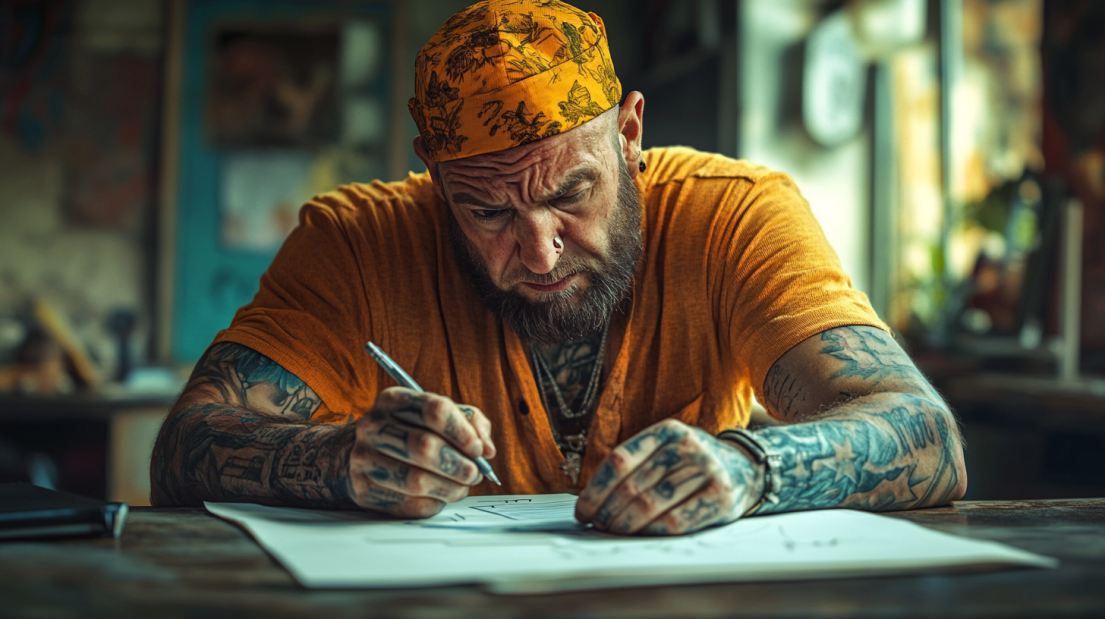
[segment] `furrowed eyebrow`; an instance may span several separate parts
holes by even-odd
[[[452,198],[453,202],[460,204],[464,204],[480,208],[496,210],[507,208],[501,205],[492,205],[466,192],[460,192],[453,195]]]
[[[562,196],[579,184],[586,181],[594,181],[598,176],[597,172],[591,168],[574,172],[568,176],[556,193],[551,198],[557,198]]]
[[[547,199],[559,198],[582,182],[593,181],[598,178],[598,173],[593,169],[589,168],[571,173],[561,185],[559,189]],[[457,192],[450,197],[455,204],[463,204],[483,209],[500,210],[511,207],[508,205],[493,205],[467,192]]]

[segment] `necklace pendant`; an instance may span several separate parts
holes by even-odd
[[[582,459],[579,453],[571,452],[567,454],[564,462],[560,468],[571,478],[574,485],[578,485],[580,475],[582,468]]]
[[[563,451],[563,447],[567,446],[567,451],[574,452],[572,455],[580,455],[585,449],[587,441],[587,431],[583,430],[580,434],[574,435],[567,435],[563,436],[564,446],[558,445]]]

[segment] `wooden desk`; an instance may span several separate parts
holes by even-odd
[[[1062,566],[1055,570],[1014,570],[969,574],[773,583],[752,583],[630,589],[538,596],[498,597],[473,587],[396,590],[303,590],[241,530],[198,509],[135,508],[123,539],[0,544],[0,615],[32,617],[279,617],[316,617],[320,619],[378,616],[425,617],[615,616],[624,618],[757,616],[772,617],[942,617],[957,616],[1018,617],[1105,616],[1105,499],[1018,502],[961,502],[952,507],[891,514],[941,530],[1005,543],[1060,558]]]

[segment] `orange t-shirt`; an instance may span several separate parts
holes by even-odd
[[[617,354],[607,373],[589,437],[578,487],[560,468],[564,460],[555,443],[522,340],[488,311],[456,264],[447,237],[446,205],[437,197],[427,174],[411,175],[404,182],[349,185],[315,198],[301,210],[300,221],[261,280],[259,292],[215,341],[239,343],[264,354],[312,386],[325,404],[313,419],[326,422],[348,422],[370,409],[378,391],[396,384],[364,351],[366,341],[376,342],[425,389],[481,408],[491,421],[498,454],[492,463],[504,486],[481,482],[472,493],[552,493],[580,488],[614,447],[655,422],[673,417],[713,433],[747,424],[753,392],[760,396],[765,374],[783,353],[810,336],[838,326],[861,324],[884,328],[863,294],[853,288],[809,207],[789,177],[749,163],[682,148],[657,148],[644,153],[649,170],[635,179],[641,196],[643,245],[622,341],[609,343]]]

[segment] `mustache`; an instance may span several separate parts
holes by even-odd
[[[572,276],[583,273],[595,274],[597,269],[580,258],[564,253],[550,272],[543,274],[534,273],[523,265],[509,273],[504,279],[505,286],[509,288],[524,283],[543,285],[550,285]]]

